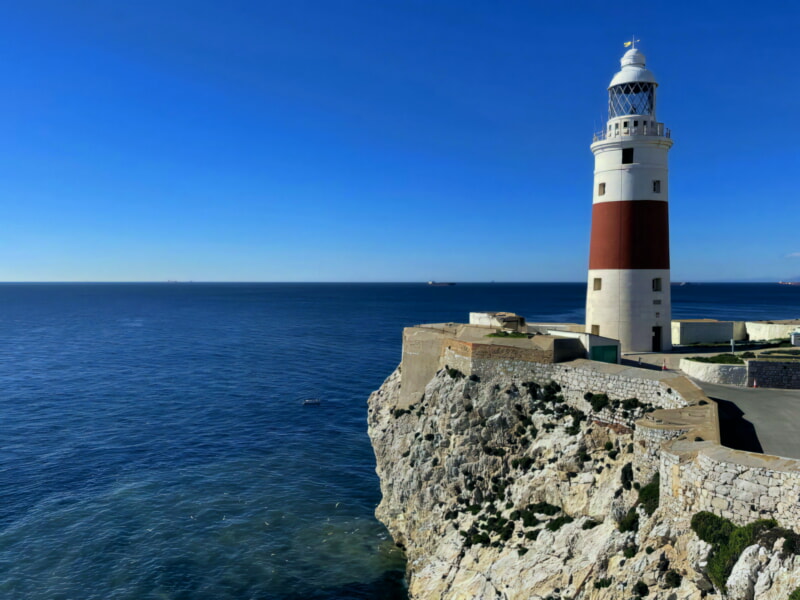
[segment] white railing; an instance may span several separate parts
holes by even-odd
[[[650,136],[671,138],[671,129],[665,128],[663,123],[658,123],[653,127],[644,126],[614,129],[610,132],[606,129],[596,132],[593,136],[593,142],[601,141],[618,137],[629,136]]]

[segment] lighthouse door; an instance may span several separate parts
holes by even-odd
[[[661,351],[662,326],[654,326],[652,329],[652,351],[657,352]]]

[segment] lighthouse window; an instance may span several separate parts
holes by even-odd
[[[622,164],[631,164],[635,161],[633,159],[634,157],[634,148],[622,148]]]
[[[661,181],[659,180],[654,180],[653,183],[653,192],[656,193],[660,193],[661,191]]]
[[[606,188],[606,184],[604,183],[599,183],[598,186],[598,195],[600,196],[605,195]]]
[[[638,127],[638,120],[634,120],[633,125],[634,127]]]
[[[654,278],[652,281],[652,291],[662,291],[662,279],[660,278]]]
[[[593,283],[593,290],[596,291],[600,291],[602,286],[602,279],[600,278],[594,278]]]

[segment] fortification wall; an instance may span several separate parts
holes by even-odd
[[[688,378],[669,372],[651,371],[580,359],[566,363],[546,364],[521,360],[516,348],[509,351],[499,347],[476,350],[480,345],[450,341],[443,345],[441,336],[429,336],[423,333],[412,340],[403,353],[403,388],[406,388],[407,364],[417,381],[447,365],[465,374],[486,378],[502,376],[521,382],[535,380],[543,384],[552,380],[560,384],[566,401],[587,413],[591,419],[634,428],[634,454],[632,460],[639,481],[648,481],[656,471],[660,473],[660,506],[673,518],[687,518],[699,511],[709,511],[741,525],[768,516],[777,519],[781,526],[800,530],[800,461],[728,449],[720,445],[720,432],[716,406]],[[663,408],[651,413],[636,409],[627,417],[620,417],[621,411],[602,410],[595,414],[583,396],[587,392],[607,394],[611,400],[635,397],[642,402]],[[777,374],[765,375],[765,379],[783,377],[782,361],[750,361],[755,364],[770,366]]]
[[[694,456],[686,461],[687,442],[677,441],[665,444],[660,463],[661,491],[661,504],[674,514],[693,514],[700,511],[708,511],[742,525],[760,518],[775,518],[781,526],[796,530],[800,529],[800,461],[731,450],[710,442],[700,443],[700,448],[690,453]]]
[[[793,389],[800,389],[800,361],[760,360],[748,360],[747,364],[746,385],[753,386],[755,382],[759,387]]]

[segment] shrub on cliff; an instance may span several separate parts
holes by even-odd
[[[560,507],[550,504],[546,502],[540,502],[538,503],[529,505],[528,508],[531,512],[542,514],[550,516],[554,515],[561,511]]]
[[[551,531],[556,531],[561,528],[565,524],[573,522],[573,518],[567,515],[564,515],[549,522],[546,526],[547,529]]]
[[[658,473],[656,473],[648,484],[640,488],[638,492],[638,499],[640,503],[649,516],[652,516],[659,504],[660,478]]]
[[[640,580],[634,586],[633,590],[635,594],[639,597],[646,597],[649,593],[649,588],[644,582]]]
[[[742,527],[737,527],[730,521],[707,512],[699,512],[692,517],[691,525],[698,537],[712,545],[708,560],[707,573],[710,579],[719,590],[726,592],[726,583],[734,565],[745,548],[755,543],[769,531],[777,527],[777,522],[773,519],[767,519],[759,520]]]
[[[633,478],[633,469],[631,463],[626,463],[623,467],[621,471],[620,477],[622,485],[625,490],[630,490],[632,486]]]
[[[608,396],[604,393],[600,394],[594,394],[588,393],[585,397],[590,404],[594,412],[600,412],[603,408],[608,407],[610,403]]]
[[[464,375],[460,370],[453,368],[446,367],[446,371],[449,376],[453,379],[460,379],[464,378]]]
[[[634,506],[632,507],[624,517],[618,522],[618,530],[623,533],[631,531],[638,531],[639,523],[639,516]]]
[[[789,595],[788,600],[800,600],[800,588],[797,588]]]
[[[665,584],[670,588],[676,588],[680,586],[682,581],[682,576],[674,570],[669,570],[665,577]]]

